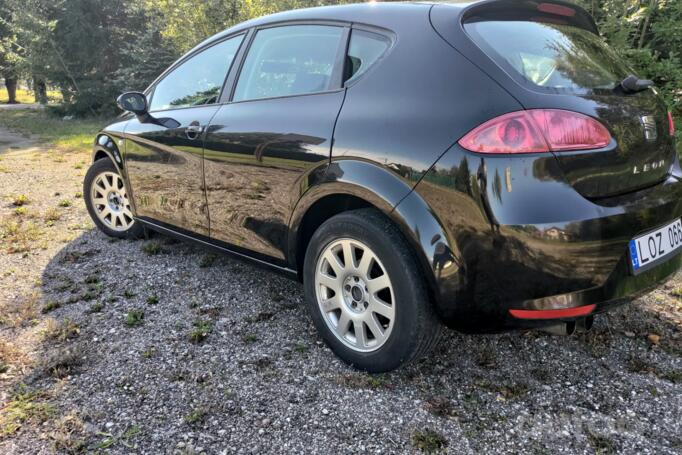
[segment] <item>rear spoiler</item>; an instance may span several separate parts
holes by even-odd
[[[593,33],[599,35],[598,27],[589,13],[581,7],[575,4],[558,0],[545,1],[541,0],[486,0],[474,3],[462,9],[461,16],[461,22],[468,22],[486,20],[512,20],[516,19],[523,20],[533,19],[539,21],[577,26]]]

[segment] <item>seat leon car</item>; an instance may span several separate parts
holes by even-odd
[[[177,61],[144,91],[123,93],[117,102],[126,113],[96,136],[92,165],[83,182],[86,205],[96,225],[110,237],[136,237],[152,229],[257,262],[302,281],[312,322],[331,349],[347,363],[371,372],[387,371],[420,357],[435,344],[443,325],[468,333],[523,328],[588,328],[594,315],[627,301],[671,276],[680,267],[682,239],[682,174],[674,146],[673,121],[651,81],[641,79],[603,43],[593,19],[582,9],[565,2],[488,0],[476,2],[390,4],[374,3],[296,10],[247,21],[209,38]]]

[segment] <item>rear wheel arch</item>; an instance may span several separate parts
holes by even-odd
[[[393,172],[368,163],[357,166],[350,166],[339,163],[347,171],[354,169],[363,171],[355,174],[347,172],[340,173],[345,181],[324,179],[317,185],[306,192],[297,205],[290,223],[288,251],[291,265],[296,269],[301,281],[304,258],[309,242],[317,228],[330,218],[343,212],[364,208],[372,208],[381,213],[395,225],[410,245],[425,278],[431,299],[438,299],[442,296],[435,271],[441,266],[443,252],[456,251],[440,222],[423,198]]]

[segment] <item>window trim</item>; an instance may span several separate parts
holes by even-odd
[[[346,52],[349,40],[351,24],[340,21],[316,20],[296,20],[292,21],[283,21],[264,24],[250,29],[249,33],[248,42],[244,47],[244,51],[239,62],[238,68],[236,68],[234,76],[230,82],[231,86],[229,92],[225,90],[226,96],[222,96],[218,99],[224,104],[242,103],[287,98],[306,96],[339,92],[345,89],[342,84],[342,79]],[[302,25],[313,25],[334,27],[338,27],[342,29],[338,47],[334,62],[334,66],[330,79],[330,85],[328,89],[319,91],[296,94],[247,99],[235,101],[234,97],[239,78],[241,76],[244,64],[257,34],[261,30],[273,28],[295,26],[300,26]]]
[[[226,83],[238,58],[239,58],[250,30],[246,31],[242,31],[229,35],[208,43],[204,46],[185,55],[176,61],[152,82],[148,88],[143,92],[147,98],[150,109],[148,113],[155,113],[211,106],[216,106],[222,104],[220,102],[226,87]],[[161,109],[151,110],[154,95],[158,85],[177,69],[189,60],[210,48],[237,37],[242,36],[242,40],[223,80],[216,102],[210,104],[206,104],[193,106],[173,107],[165,109]]]

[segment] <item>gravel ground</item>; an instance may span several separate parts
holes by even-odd
[[[471,337],[448,331],[433,354],[419,363],[390,374],[375,376],[358,373],[338,361],[315,333],[303,307],[301,285],[231,258],[213,256],[197,247],[161,237],[140,241],[113,241],[92,228],[79,192],[88,157],[85,152],[46,149],[13,151],[0,155],[0,396],[0,453],[262,453],[519,453],[680,453],[682,449],[682,274],[649,295],[598,320],[590,334],[561,338],[533,331]],[[22,194],[29,198],[17,213]]]

